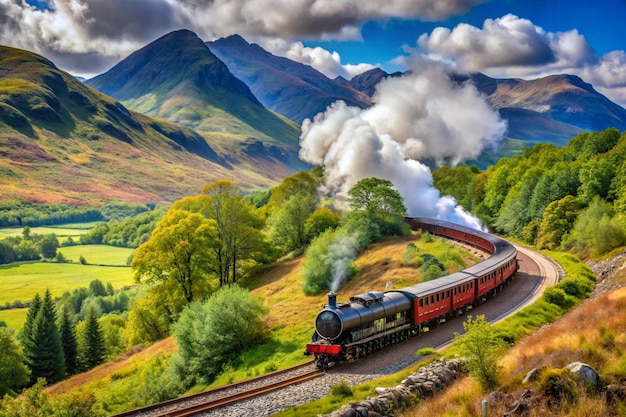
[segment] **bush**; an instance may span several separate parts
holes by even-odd
[[[332,395],[344,398],[353,396],[353,393],[349,385],[344,381],[340,381],[332,386],[331,391]]]
[[[544,299],[549,303],[554,304],[561,307],[566,307],[566,297],[565,293],[561,288],[553,287],[547,287],[543,294]]]
[[[578,399],[577,385],[571,372],[566,369],[558,369],[548,368],[542,372],[537,382],[537,386],[538,390],[541,394],[549,397],[549,402],[556,405],[560,405],[566,402],[572,404]]]
[[[260,342],[265,336],[267,329],[261,318],[267,311],[261,300],[252,296],[247,290],[234,285],[222,288],[205,301],[197,301],[192,303],[182,312],[178,321],[172,328],[178,345],[178,352],[173,358],[172,364],[173,370],[187,387],[200,382],[210,383],[225,366],[237,360],[242,352]]]

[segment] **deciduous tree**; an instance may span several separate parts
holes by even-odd
[[[498,381],[498,369],[497,362],[500,351],[500,345],[490,325],[485,319],[485,315],[479,315],[474,321],[470,315],[463,325],[465,332],[462,336],[456,332],[454,342],[459,348],[461,353],[467,360],[466,365],[471,375],[478,380],[479,383],[484,390],[489,390],[495,387]]]
[[[13,395],[28,382],[28,369],[24,362],[24,357],[22,349],[17,341],[7,328],[0,326],[0,398],[7,394]]]
[[[216,222],[200,214],[172,207],[158,224],[150,239],[138,248],[131,264],[135,274],[135,281],[140,282],[157,283],[171,281],[176,283],[187,302],[192,302],[197,296],[196,291],[198,286],[203,286],[208,279],[212,268],[216,261],[210,248],[217,246]]]

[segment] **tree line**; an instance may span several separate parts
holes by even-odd
[[[558,147],[549,143],[539,144],[524,149],[523,155],[502,159],[484,171],[465,166],[440,168],[433,172],[434,185],[444,193],[454,196],[458,202],[475,214],[495,232],[510,235],[543,249],[571,251],[582,256],[596,256],[626,244],[626,135],[611,127],[603,131],[584,132],[571,139],[566,147]]]

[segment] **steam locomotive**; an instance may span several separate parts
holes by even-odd
[[[435,235],[453,239],[474,246],[491,254],[489,258],[465,269],[440,278],[400,289],[383,292],[368,292],[350,297],[350,302],[338,303],[334,292],[328,293],[328,302],[317,316],[312,342],[306,345],[305,355],[314,355],[317,367],[326,368],[332,363],[355,360],[432,328],[447,320],[459,316],[497,293],[510,283],[518,270],[517,251],[509,242],[485,232],[439,220],[423,218],[405,218],[405,222],[414,230],[423,230]]]

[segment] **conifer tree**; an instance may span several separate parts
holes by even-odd
[[[32,333],[27,343],[24,347],[24,351],[26,362],[31,371],[31,382],[35,382],[39,378],[45,378],[49,384],[61,380],[65,377],[65,361],[59,331],[57,327],[57,319],[55,310],[49,290],[47,289],[32,326]]]
[[[102,330],[99,324],[93,308],[90,308],[86,320],[85,330],[83,336],[83,349],[80,355],[81,357],[81,363],[85,369],[90,369],[102,363],[104,360],[106,352],[104,342],[104,338]]]
[[[76,335],[76,329],[68,310],[66,309],[61,317],[60,328],[61,341],[65,360],[65,367],[67,375],[72,375],[77,373],[79,369],[78,352],[78,347]]]
[[[19,339],[24,349],[28,349],[28,345],[32,340],[32,330],[35,319],[41,307],[42,301],[38,292],[36,294],[31,303],[27,313],[26,319],[18,339]]]

